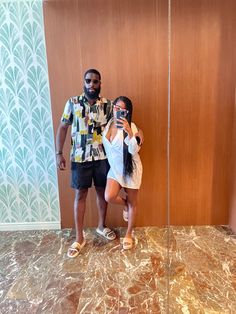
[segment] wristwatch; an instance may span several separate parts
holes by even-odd
[[[62,155],[64,153],[62,151],[58,151],[57,150],[56,155]]]

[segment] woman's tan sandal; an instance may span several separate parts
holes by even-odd
[[[128,250],[132,248],[133,246],[133,239],[128,237],[124,237],[123,242],[123,248],[124,250]]]
[[[74,242],[69,248],[67,254],[67,255],[69,258],[73,258],[77,257],[80,252],[85,245],[86,244],[86,240],[84,239],[82,243],[83,244],[77,243],[79,242]]]

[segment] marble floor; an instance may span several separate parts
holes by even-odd
[[[196,227],[172,227],[168,229],[155,227],[136,228],[134,232],[135,246],[131,251],[123,251],[120,243],[125,231],[123,227],[115,229],[118,236],[116,240],[108,242],[95,234],[95,229],[91,228],[85,230],[87,243],[80,255],[74,259],[67,258],[66,254],[68,246],[73,240],[74,234],[71,229],[56,231],[38,231],[0,232],[0,313],[61,313],[65,314],[76,313],[136,313],[140,314],[147,313],[236,313],[236,235],[232,234],[229,228],[221,226],[200,226]]]

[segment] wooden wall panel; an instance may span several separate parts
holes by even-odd
[[[80,51],[78,41],[78,32],[72,31],[75,27],[75,23],[77,20],[77,1],[48,1],[43,3],[46,43],[50,86],[54,131],[55,135],[61,117],[64,105],[69,96],[76,94],[82,83],[82,75]],[[67,170],[63,172],[58,173],[60,200],[61,217],[62,221],[62,227],[68,227],[73,225],[73,203],[74,195],[73,190],[69,188],[70,184],[69,155],[70,146],[69,135],[64,148],[67,159]]]
[[[235,80],[235,58],[233,46],[235,42],[235,14],[236,10],[235,1],[215,1],[173,0],[172,5],[171,93],[171,175],[170,179],[171,199],[171,224],[227,224],[230,193],[230,164],[232,152],[232,136]]]
[[[235,93],[234,112],[234,124],[233,128],[232,147],[232,151],[231,162],[230,166],[232,170],[231,173],[231,178],[230,185],[229,185],[231,189],[230,197],[229,216],[229,224],[233,231],[236,233],[236,83],[235,86]],[[236,42],[234,46],[234,52],[236,56]]]
[[[134,120],[145,132],[145,143],[141,151],[144,170],[143,184],[140,192],[137,226],[152,225],[166,225],[166,149],[167,127],[167,77],[168,71],[167,0],[96,0],[54,1],[44,1],[45,28],[54,126],[56,130],[66,99],[82,91],[82,75],[87,68],[94,67],[102,72],[102,94],[112,99],[121,94],[129,96],[135,105]],[[190,225],[205,224],[227,224],[230,201],[234,196],[232,189],[233,145],[232,131],[233,123],[235,76],[235,22],[236,2],[232,0],[226,2],[219,0],[172,0],[171,77],[171,128],[170,157],[170,224]],[[73,192],[69,187],[69,169],[64,173],[59,173],[59,183],[62,218],[62,227],[73,226]],[[95,226],[97,219],[94,190],[89,195],[85,222],[87,226]],[[115,226],[123,225],[120,208],[111,205],[108,214],[108,223]],[[64,151],[69,156],[69,137]]]
[[[79,0],[75,1],[44,1],[44,15],[51,95],[54,125],[56,131],[66,99],[82,92],[82,76],[85,70],[92,67],[96,68],[102,73],[102,95],[112,99],[122,94],[131,98],[134,105],[134,120],[139,127],[143,129],[145,136],[145,143],[140,153],[143,163],[144,171],[143,182],[139,197],[139,205],[137,221],[137,226],[152,225],[166,225],[166,139],[167,107],[167,1],[145,0]],[[69,169],[63,173],[59,173],[59,181],[60,199],[63,227],[73,226],[73,192],[69,186]],[[97,221],[97,214],[94,191],[91,191],[88,199],[85,225],[90,226],[95,226]],[[115,226],[123,225],[120,208],[116,206],[109,206],[108,223]],[[65,151],[68,160],[69,152],[69,138],[68,136]]]

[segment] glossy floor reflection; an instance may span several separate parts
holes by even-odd
[[[72,230],[49,231],[0,232],[0,313],[103,313],[169,313],[215,313],[236,313],[236,236],[226,227],[199,226],[201,227],[174,227],[169,230],[155,227],[136,228],[134,234],[136,245],[131,251],[123,251],[120,243],[125,231],[122,227],[116,229],[117,239],[112,242],[108,242],[95,234],[95,229],[86,229],[86,237],[87,243],[80,255],[74,259],[67,258],[66,254],[68,246],[73,240],[74,236]],[[167,253],[167,243],[171,249]]]

